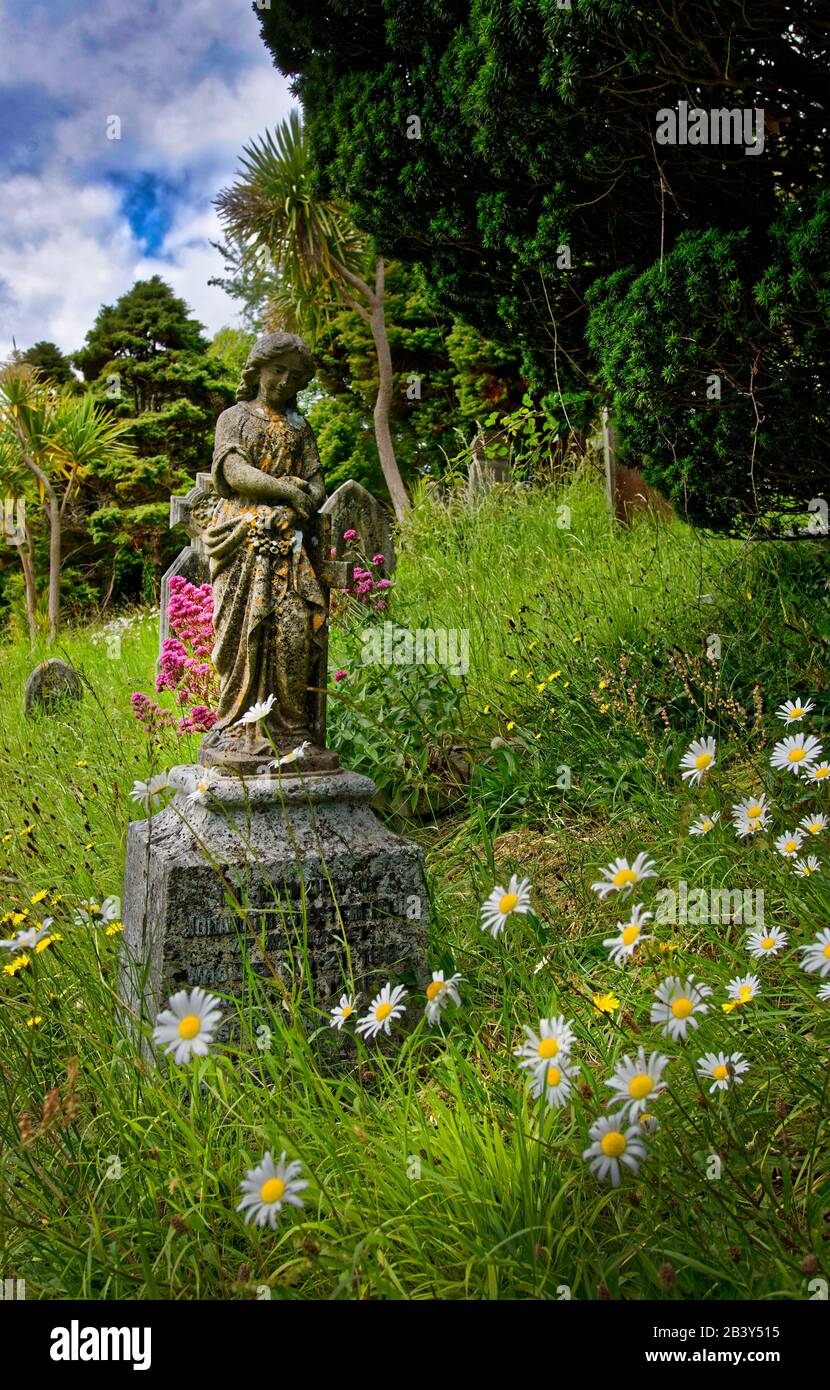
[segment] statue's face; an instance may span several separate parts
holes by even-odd
[[[281,410],[296,392],[294,368],[287,362],[282,360],[267,363],[260,368],[259,381],[259,398],[267,406],[274,410]]]

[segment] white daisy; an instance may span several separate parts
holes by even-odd
[[[787,723],[797,722],[814,708],[813,702],[809,699],[805,700],[796,699],[795,701],[787,700],[776,711],[777,717]]]
[[[712,993],[710,986],[695,982],[695,976],[689,976],[685,981],[679,977],[667,977],[656,990],[656,1001],[651,1008],[650,1021],[654,1024],[661,1024],[663,1035],[684,1041],[688,1027],[698,1028],[698,1016],[709,1012],[709,1006],[702,1001]]]
[[[715,766],[716,754],[716,740],[711,737],[693,741],[681,760],[680,765],[681,769],[685,769],[681,774],[683,780],[687,780],[692,784],[700,782],[704,774]]]
[[[459,974],[455,974],[445,981],[443,971],[432,972],[432,982],[427,986],[426,993],[427,1001],[425,1011],[427,1022],[431,1025],[436,1024],[439,1020],[443,1009],[452,1001],[459,1008],[461,1001],[457,986],[464,978]]]
[[[818,999],[823,1002],[830,1002],[830,982],[820,987],[818,994]]]
[[[617,922],[618,935],[612,938],[604,939],[603,944],[609,951],[609,958],[616,964],[620,964],[633,955],[636,948],[643,942],[653,939],[651,935],[643,935],[642,928],[648,919],[652,919],[653,913],[642,911],[643,904],[637,904],[633,909],[626,923]]]
[[[166,1054],[174,1053],[174,1060],[177,1065],[187,1064],[193,1056],[206,1056],[222,1017],[218,999],[200,987],[194,987],[191,991],[181,990],[171,997],[167,1008],[158,1014],[153,1033],[153,1042],[163,1047]]]
[[[551,1061],[567,1059],[576,1037],[570,1023],[566,1021],[563,1015],[540,1019],[538,1035],[530,1027],[522,1026],[526,1041],[513,1051],[523,1069],[534,1070]]]
[[[49,934],[53,919],[47,917],[43,921],[19,933],[11,939],[0,941],[0,947],[16,952],[24,950],[33,950],[43,938]]]
[[[749,1069],[749,1063],[739,1051],[729,1055],[721,1052],[704,1054],[698,1061],[697,1068],[701,1078],[713,1081],[709,1089],[711,1094],[718,1090],[726,1091],[731,1083],[738,1085],[743,1084],[742,1074]]]
[[[598,893],[602,901],[610,893],[619,891],[625,895],[631,891],[635,884],[648,877],[657,876],[656,864],[644,853],[640,853],[631,865],[626,858],[617,858],[608,866],[601,869],[602,880],[592,883],[592,890]]]
[[[808,973],[818,973],[822,978],[830,972],[830,928],[825,928],[816,934],[814,941],[797,949],[805,956],[801,963],[802,968]]]
[[[254,1224],[261,1227],[269,1223],[272,1229],[276,1229],[276,1219],[285,1204],[301,1209],[305,1204],[298,1194],[308,1186],[308,1180],[299,1178],[302,1166],[299,1159],[286,1163],[286,1152],[282,1153],[278,1164],[273,1162],[270,1152],[266,1151],[260,1164],[248,1171],[240,1186],[244,1196],[236,1210],[240,1212],[246,1209],[245,1224],[253,1220]]]
[[[401,984],[393,988],[388,981],[371,1003],[368,1012],[357,1024],[357,1031],[365,1037],[373,1038],[382,1031],[389,1035],[392,1021],[403,1015],[407,1007],[400,1001],[406,996],[407,990]]]
[[[147,782],[135,780],[132,789],[129,794],[131,800],[142,803],[148,812],[156,805],[162,793],[170,789],[170,785],[166,774],[151,777]]]
[[[208,774],[200,780],[195,790],[188,795],[186,799],[189,805],[194,806],[205,804],[210,798],[212,794],[214,782],[211,776]]]
[[[750,931],[747,935],[747,947],[752,957],[759,959],[769,955],[775,955],[788,944],[788,938],[786,932],[776,927],[766,929],[762,928]]]
[[[826,815],[822,814],[814,814],[805,816],[799,823],[799,826],[805,833],[814,835],[821,833],[827,829],[828,819]]]
[[[752,974],[741,977],[736,977],[728,982],[727,993],[729,1002],[722,1006],[725,1012],[731,1012],[735,1009],[746,1004],[755,998],[762,991],[759,976]]]
[[[639,1115],[637,1122],[641,1131],[650,1134],[657,1132],[660,1127],[657,1117],[651,1113],[645,1112]]]
[[[810,766],[822,756],[822,746],[816,736],[801,733],[787,738],[774,745],[770,761],[772,768],[780,770],[790,770],[797,774],[809,770]]]
[[[805,858],[801,858],[797,860],[793,867],[793,871],[795,875],[806,878],[810,876],[814,873],[819,872],[821,867],[819,859],[814,855],[809,855]]]
[[[306,740],[297,747],[273,762],[270,766],[275,769],[292,764],[303,759],[308,751],[312,747],[312,743]]]
[[[756,796],[732,805],[732,820],[739,838],[763,828],[768,823],[769,811],[766,799],[766,793]]]
[[[709,833],[720,819],[721,812],[717,811],[710,814],[705,814],[701,816],[691,824],[688,834],[692,835],[703,835]]]
[[[355,1010],[356,1006],[356,997],[345,993],[341,995],[339,1003],[331,1012],[330,1017],[330,1026],[337,1028],[339,1032],[347,1020],[351,1017]]]
[[[589,1164],[591,1171],[603,1181],[609,1178],[614,1187],[619,1186],[621,1178],[620,1164],[625,1164],[636,1176],[640,1164],[648,1157],[640,1126],[636,1124],[626,1127],[622,1112],[611,1116],[601,1115],[590,1128],[589,1137],[594,1141],[583,1153],[583,1157]]]
[[[98,925],[120,919],[120,899],[114,896],[108,896],[102,903],[92,900],[82,900],[74,914],[74,921],[76,925]]]
[[[270,712],[275,701],[275,694],[270,694],[264,702],[255,702],[236,722],[237,725],[242,724],[254,724],[259,722],[265,718]]]
[[[804,841],[804,836],[799,831],[795,830],[790,832],[786,832],[780,836],[775,841],[775,848],[782,855],[786,857],[793,858],[797,857],[798,853],[802,846]]]
[[[633,1121],[650,1106],[653,1101],[666,1087],[666,1083],[661,1079],[663,1071],[668,1064],[668,1059],[657,1052],[647,1055],[642,1045],[638,1050],[636,1057],[626,1056],[618,1062],[611,1076],[605,1084],[614,1091],[607,1104],[620,1107],[619,1115]]]
[[[481,929],[490,933],[495,940],[504,929],[508,919],[514,913],[525,914],[529,911],[532,886],[529,879],[519,880],[516,875],[512,875],[507,890],[502,885],[497,885],[481,908]]]
[[[567,1058],[561,1056],[556,1062],[545,1060],[535,1067],[528,1080],[527,1085],[534,1100],[544,1095],[549,1108],[561,1108],[567,1103],[572,1087],[573,1081]]]
[[[807,780],[818,782],[830,778],[830,763],[822,761],[810,767],[805,775]]]

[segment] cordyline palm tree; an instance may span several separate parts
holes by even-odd
[[[278,287],[269,304],[269,320],[276,325],[300,331],[314,341],[322,317],[335,299],[358,314],[370,326],[377,355],[379,387],[374,409],[374,429],[380,462],[396,515],[401,521],[411,505],[395,458],[389,420],[393,386],[392,365],[384,312],[385,262],[351,223],[345,208],[316,198],[312,190],[305,131],[295,111],[287,121],[243,149],[240,178],[214,200],[226,229],[255,264],[267,254],[277,270]],[[370,282],[372,272],[358,273],[373,261],[373,286]]]
[[[114,419],[104,406],[95,403],[89,394],[78,396],[66,389],[60,391],[29,366],[10,365],[0,375],[0,475],[6,485],[15,488],[26,478],[35,483],[40,503],[45,510],[49,533],[48,640],[57,638],[60,619],[60,582],[62,525],[66,509],[86,473],[131,457],[134,451],[123,437],[131,427],[131,421]],[[30,636],[35,636],[36,585],[33,541],[27,520],[19,548],[24,575]]]

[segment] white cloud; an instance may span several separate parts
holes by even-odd
[[[29,175],[0,178],[0,356],[9,353],[13,337],[22,348],[39,339],[53,340],[66,352],[80,347],[102,303],[112,303],[137,280],[159,272],[189,304],[209,332],[237,319],[238,305],[206,281],[223,271],[221,258],[210,244],[222,235],[211,201],[233,179],[242,146],[285,117],[293,104],[285,81],[273,66],[248,0],[189,0],[187,5],[147,0],[138,8],[124,0],[105,0],[74,10],[36,0],[13,11],[0,0],[0,65],[0,81],[16,85],[33,84],[61,105],[62,113],[52,125],[47,166]],[[157,253],[149,256],[123,213],[115,177],[152,176],[174,191],[173,221]],[[122,139],[107,140],[105,120],[114,113],[122,119]]]

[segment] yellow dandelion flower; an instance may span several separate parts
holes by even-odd
[[[19,833],[20,836],[23,836],[32,834],[34,830],[34,826],[30,825],[26,825]]]
[[[17,926],[24,922],[25,919],[28,915],[28,909],[24,909],[20,911],[13,912],[10,919],[13,926]]]
[[[749,591],[747,591],[746,596],[747,600],[752,601],[752,593]]]
[[[679,944],[670,942],[660,942],[658,948],[661,953],[673,952],[679,949]]]
[[[44,1021],[41,1015],[34,1015],[26,1020],[26,1026],[31,1028],[39,1025]]]
[[[605,713],[608,711],[609,707],[608,703],[604,703],[599,706],[599,713]]]
[[[538,640],[534,639],[529,645],[529,650],[533,650],[538,644]]]
[[[48,895],[49,890],[43,889],[34,894],[29,900],[32,905],[36,905],[45,899]]]
[[[84,850],[91,850],[95,848],[95,842],[89,842],[84,845]]]
[[[557,670],[548,676],[548,681],[550,682],[558,678],[561,674],[561,670]]]
[[[76,763],[76,767],[81,768],[85,768],[89,765],[86,760],[77,760]]]
[[[2,837],[2,842],[6,843],[13,839],[13,836],[11,832],[6,832]]]
[[[123,931],[124,929],[124,924],[120,921],[115,921],[108,924],[105,930],[106,935],[113,935]]]
[[[485,714],[490,714],[491,710],[489,705],[485,705],[482,712]]]
[[[3,967],[3,972],[12,977],[21,970],[28,967],[30,963],[29,955],[19,955],[13,960]]]
[[[541,732],[538,733],[534,735],[536,741],[540,740],[542,736]]]
[[[546,686],[546,682],[542,681],[537,684],[537,692],[541,693],[545,690]]]
[[[602,690],[608,687],[609,681],[606,679],[601,679],[599,682],[598,688]]]
[[[572,638],[572,642],[576,644],[577,643],[581,643],[583,640],[583,636],[580,632]]]
[[[515,726],[515,721],[509,721],[506,726],[507,731],[512,731]]]
[[[517,676],[519,672],[518,668],[513,668],[510,672],[510,678]]]
[[[40,953],[53,943],[63,939],[61,934],[57,933],[53,933],[39,942],[35,947],[35,953]]]
[[[620,1000],[611,992],[603,994],[596,994],[591,997],[595,1008],[601,1013],[613,1014],[619,1006]]]

